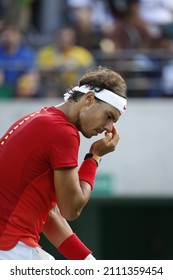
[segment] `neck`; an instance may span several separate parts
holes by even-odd
[[[76,102],[71,102],[67,101],[63,103],[60,103],[62,104],[55,106],[64,113],[68,121],[74,125],[78,128],[78,106]]]

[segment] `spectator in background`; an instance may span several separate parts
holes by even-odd
[[[38,73],[36,69],[36,58],[34,50],[30,47],[23,43],[23,39],[22,32],[16,24],[10,22],[6,22],[3,26],[0,37],[0,97],[34,97],[38,94],[37,90],[38,90],[39,77]]]
[[[111,33],[114,28],[115,20],[112,14],[109,6],[107,1],[101,0],[94,0],[96,1],[88,0],[67,0],[68,17],[70,22],[74,25],[77,33],[78,43],[82,46],[89,48],[99,48],[100,39],[107,34]]]
[[[76,45],[76,37],[75,30],[69,27],[65,27],[59,30],[58,30],[55,36],[55,41],[53,44],[45,46],[39,49],[38,54],[38,66],[41,71],[42,79],[42,84],[46,92],[46,96],[51,97],[57,96],[61,96],[68,86],[69,88],[77,83],[78,78],[90,67],[94,66],[94,58],[89,50],[80,46]]]
[[[8,1],[1,0],[1,6],[0,8],[2,8],[3,18],[7,20],[13,19],[14,22],[23,30],[27,31],[30,25],[31,15],[31,4],[36,0],[15,0],[17,1],[11,0],[6,0]]]
[[[171,0],[140,0],[140,18],[141,18],[146,22],[154,36],[162,36],[162,32],[165,27],[172,23],[173,23],[173,1]]]
[[[119,1],[115,0],[108,0],[109,3],[112,9],[113,14],[116,19],[117,19],[114,31],[112,38],[115,45],[115,49],[137,49],[150,48],[152,43],[152,37],[145,21],[141,19],[139,14],[140,8],[140,0],[122,0],[120,4]]]
[[[154,48],[161,51],[162,55],[164,54],[163,58],[161,62],[162,66],[161,73],[161,81],[160,86],[161,92],[161,96],[166,97],[173,97],[173,60],[171,59],[172,55],[173,47],[173,0],[140,0],[141,2],[140,17],[145,20],[150,27],[150,29],[156,38]],[[165,54],[169,55],[166,58]]]
[[[161,96],[160,84],[161,72],[161,67],[160,58],[155,55],[151,50],[156,44],[157,39],[150,29],[150,25],[146,21],[141,18],[140,14],[141,8],[141,4],[140,0],[124,0],[120,1],[116,0],[108,0],[115,18],[116,18],[116,24],[114,32],[111,38],[114,44],[114,51],[121,50],[127,50],[127,52],[132,51],[129,57],[130,63],[128,63],[127,58],[122,57],[122,59],[117,61],[122,65],[125,65],[123,74],[129,81],[128,85],[129,91],[129,96],[134,97],[157,97]]]

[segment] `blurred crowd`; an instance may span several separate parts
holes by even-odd
[[[49,32],[40,31],[38,26],[34,25],[39,16],[38,4],[46,1],[40,1],[28,0],[0,0],[0,98],[15,98],[62,97],[65,92],[77,84],[79,77],[87,70],[101,64],[112,68],[120,72],[127,81],[129,97],[173,97],[173,0],[72,0],[60,1],[63,5],[56,11],[61,23],[56,26]],[[49,5],[55,0],[49,0]],[[49,20],[45,15],[45,22]]]

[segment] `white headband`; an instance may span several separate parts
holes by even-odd
[[[72,89],[73,90],[64,94],[64,100],[67,101],[73,91],[77,91],[81,92],[85,94],[89,91],[91,91],[96,95],[94,96],[101,100],[111,105],[120,111],[121,115],[126,110],[127,100],[124,98],[114,93],[113,92],[106,89],[104,89],[100,90],[99,88],[89,89],[90,86],[86,85],[79,86],[77,86]]]

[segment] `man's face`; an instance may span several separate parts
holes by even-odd
[[[107,132],[111,132],[113,128],[113,124],[119,119],[120,115],[119,111],[111,105],[103,102],[97,102],[95,98],[93,98],[91,104],[90,104],[86,102],[86,106],[83,107],[80,112],[79,119],[78,128],[81,132],[86,138],[90,138],[99,134],[105,131]]]
[[[8,47],[8,46],[13,45],[17,45],[19,44],[21,40],[21,36],[20,31],[16,28],[12,26],[10,26],[6,28],[2,33],[1,37],[1,41],[4,45]]]
[[[58,49],[65,50],[74,45],[75,43],[75,34],[73,30],[69,28],[65,28],[59,32],[57,36],[57,40],[56,38]]]

